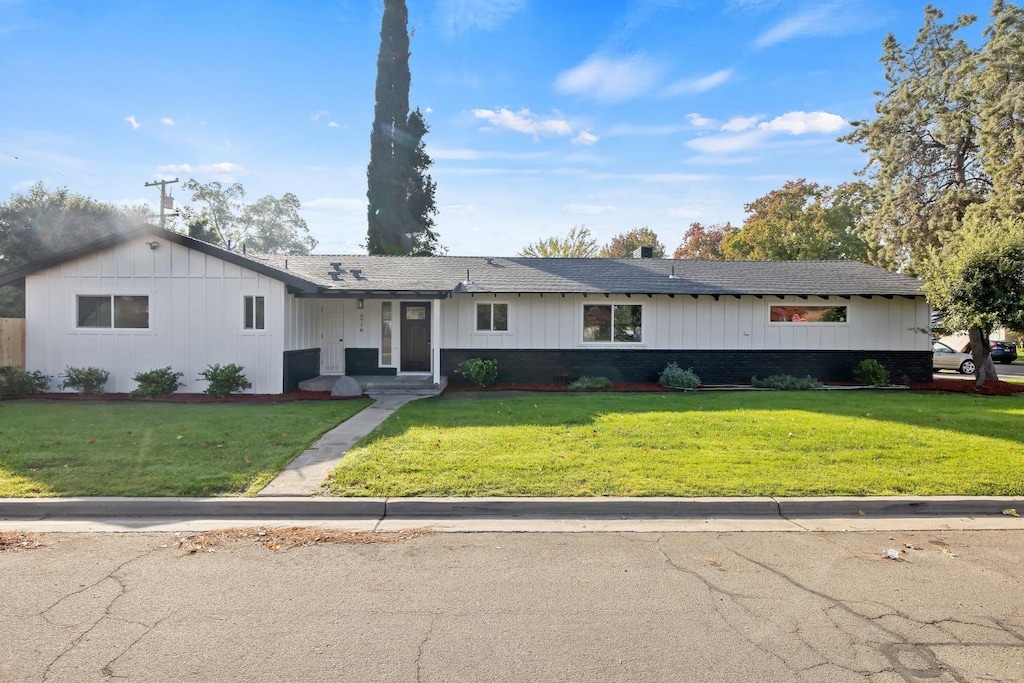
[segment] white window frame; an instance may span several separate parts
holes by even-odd
[[[831,326],[849,326],[853,309],[849,302],[838,304],[783,301],[775,302],[766,302],[765,313],[767,324],[772,326],[791,327],[810,326],[817,328]],[[846,308],[846,321],[803,321],[781,320],[772,320],[772,311],[773,307],[800,308]]]
[[[73,323],[75,330],[89,332],[104,332],[108,331],[127,332],[149,332],[151,328],[151,317],[150,304],[151,298],[150,294],[131,293],[107,294],[103,293],[75,293],[75,302]],[[116,298],[146,298],[146,327],[116,327]],[[80,299],[84,298],[108,298],[110,302],[110,326],[80,326]]]
[[[381,302],[379,356],[378,363],[379,367],[397,367],[400,348],[397,343],[400,324],[400,302],[393,300],[385,300]],[[390,305],[391,309],[390,314],[390,344],[388,351],[390,358],[390,362],[385,362],[384,349],[384,333],[383,335],[384,321],[383,310],[385,305]]]
[[[489,335],[504,335],[511,334],[512,326],[512,306],[510,302],[501,300],[494,300],[492,301],[475,301],[473,308],[473,318],[472,322],[474,334]],[[506,308],[506,330],[494,330],[494,305],[504,305]],[[490,329],[478,329],[478,311],[477,306],[485,305],[489,307],[490,311],[489,322],[490,320]]]
[[[266,331],[267,306],[267,296],[260,294],[245,294],[243,297],[243,304],[242,327],[243,331],[249,333],[257,333]],[[256,313],[256,299],[262,300],[263,308],[263,326],[258,326],[258,321]],[[252,326],[247,326],[247,318],[250,312],[250,302],[252,307]]]
[[[582,345],[594,346],[641,347],[647,345],[645,330],[647,326],[646,317],[646,305],[642,303],[626,299],[628,300],[592,301],[584,301],[579,308],[579,323],[578,328]],[[616,341],[614,331],[615,309],[624,306],[635,306],[641,308],[641,339],[637,341]],[[585,308],[594,306],[611,306],[611,340],[585,340],[584,328],[585,318]]]

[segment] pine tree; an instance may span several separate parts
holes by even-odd
[[[986,198],[990,182],[981,168],[978,129],[978,102],[973,83],[979,55],[957,36],[958,31],[974,23],[974,15],[961,15],[952,23],[943,23],[943,11],[930,6],[925,9],[925,22],[912,46],[902,46],[891,33],[884,41],[882,62],[888,89],[879,94],[875,120],[853,122],[855,130],[840,140],[862,145],[870,161],[861,173],[868,177],[873,210],[867,218],[864,237],[878,248],[879,265],[914,273],[920,269],[930,251],[941,247],[959,228],[969,207]]]
[[[423,255],[441,252],[434,226],[433,217],[437,212],[434,200],[436,186],[426,171],[433,162],[426,153],[422,138],[429,129],[419,110],[409,114],[409,92],[410,86],[408,16],[405,0],[384,0],[376,89],[375,115],[371,138],[370,160],[367,171],[368,187],[368,229],[366,246],[370,254],[410,254]]]

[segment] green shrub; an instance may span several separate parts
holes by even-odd
[[[674,362],[668,364],[664,370],[659,375],[659,384],[669,388],[688,390],[695,389],[701,385],[700,378],[694,373],[692,369],[682,369]]]
[[[462,362],[455,368],[454,373],[463,376],[467,381],[476,386],[481,387],[486,387],[494,383],[497,378],[497,361],[492,359],[471,358]]]
[[[605,377],[583,376],[570,384],[568,388],[575,390],[588,390],[610,388],[612,384],[611,380]]]
[[[39,371],[28,372],[13,366],[0,366],[0,396],[17,396],[28,395],[43,392],[49,389],[51,377]]]
[[[878,387],[883,386],[888,386],[890,383],[890,377],[888,372],[884,366],[878,361],[874,359],[866,359],[861,361],[854,375],[866,385]]]
[[[185,373],[180,372],[173,372],[170,366],[136,374],[132,377],[138,383],[138,387],[131,393],[148,398],[164,397],[168,396],[185,385],[181,380]]]
[[[109,378],[109,372],[95,367],[78,368],[69,366],[65,370],[61,388],[70,388],[87,395],[100,395],[104,393],[104,387]]]
[[[206,394],[217,397],[226,397],[250,386],[243,367],[233,363],[222,366],[218,364],[208,365],[206,369],[199,374],[199,379],[208,381],[208,387],[205,391]]]
[[[784,374],[780,374],[761,379],[753,377],[751,381],[752,386],[760,388],[770,388],[780,390],[809,390],[821,388],[822,383],[814,378],[809,376],[801,378]]]

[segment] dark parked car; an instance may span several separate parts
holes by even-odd
[[[990,354],[993,362],[1005,364],[1013,363],[1017,358],[1017,350],[1016,346],[1013,342],[1001,341],[990,341]],[[963,353],[971,353],[971,348],[969,343],[963,349]]]
[[[1015,344],[1011,342],[1001,341],[991,341],[991,356],[993,361],[998,363],[1009,364],[1016,360],[1017,356],[1017,349]]]

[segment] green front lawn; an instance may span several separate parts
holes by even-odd
[[[319,436],[370,404],[369,399],[345,401],[316,401],[273,404],[203,404],[59,402],[25,401],[0,402],[0,497],[73,496],[204,496],[253,494],[268,483],[293,458]]]
[[[1024,495],[1024,399],[894,391],[830,391],[822,392],[712,392],[652,394],[534,394],[502,399],[481,393],[409,403],[344,458],[330,482],[332,493],[353,496],[626,496]]]

